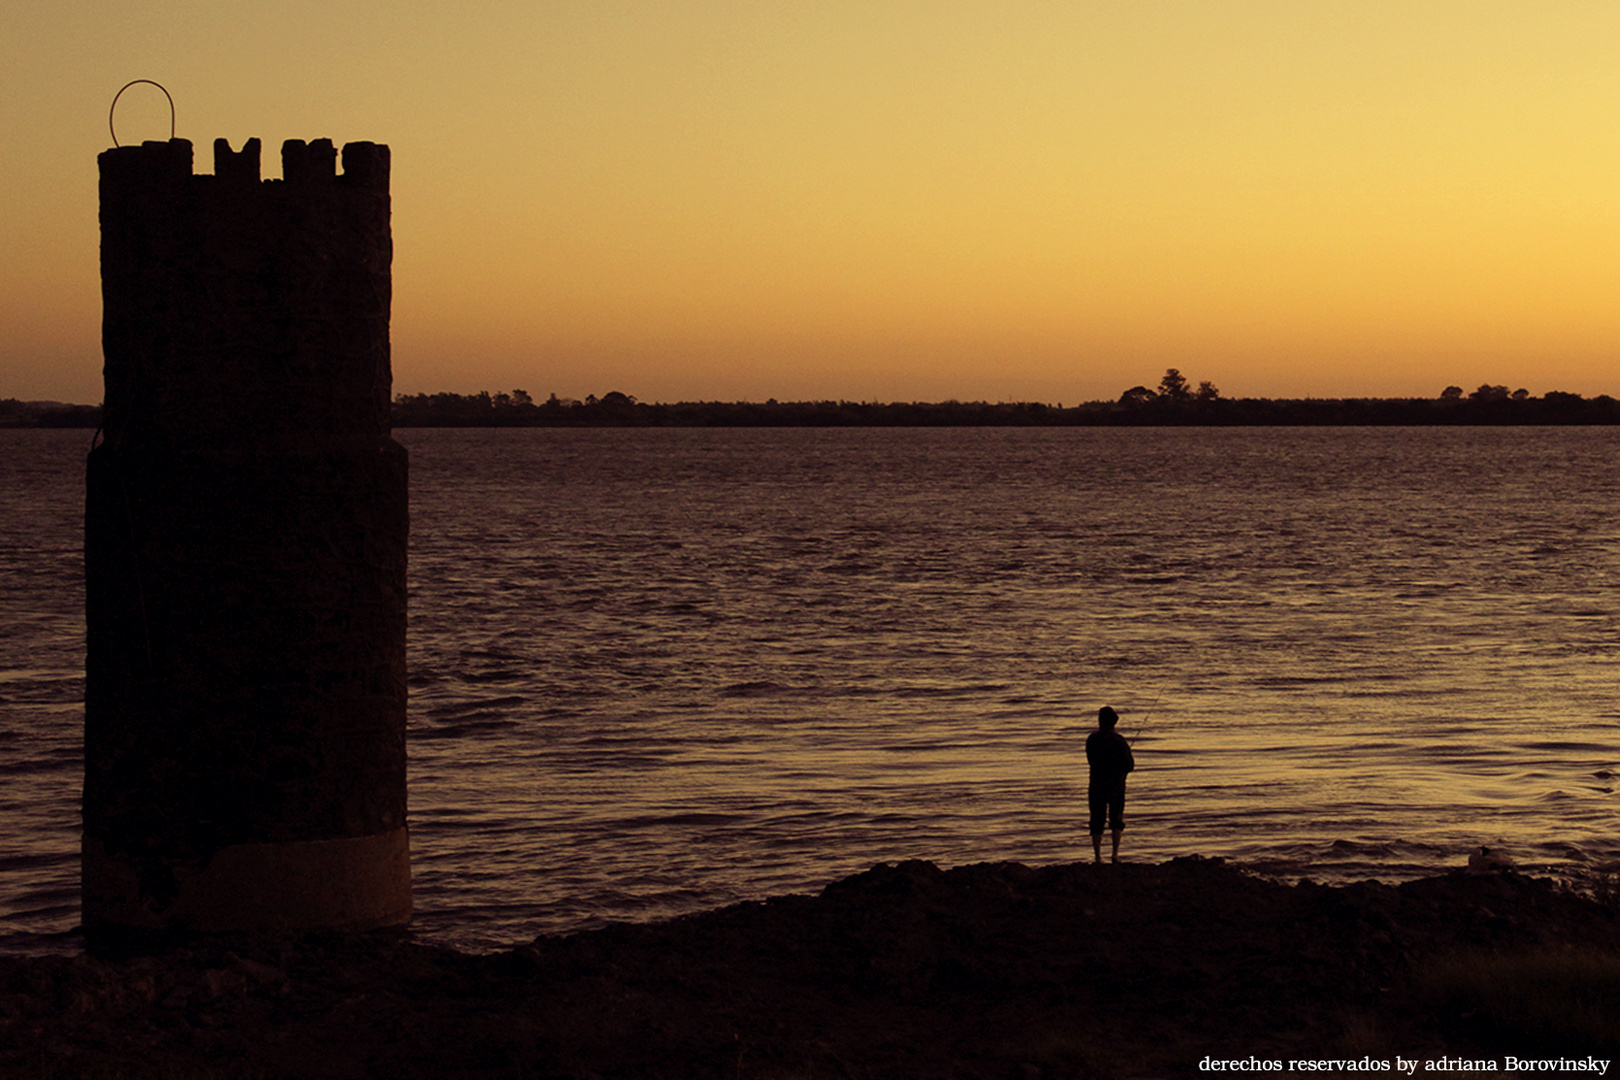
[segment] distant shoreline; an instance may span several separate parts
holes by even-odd
[[[85,405],[56,402],[20,401],[13,399],[0,400],[0,428],[38,428],[57,429],[70,428],[93,429],[101,426],[101,405]]]
[[[1606,394],[1591,398],[1556,391],[1538,398],[1477,400],[1472,398],[1220,399],[1209,401],[1090,402],[1068,407],[1041,403],[804,401],[644,403],[617,392],[580,401],[554,397],[537,404],[519,390],[515,395],[491,393],[399,395],[392,406],[394,427],[1124,427],[1383,426],[1603,426],[1620,424],[1620,401]],[[95,429],[101,425],[100,405],[0,400],[0,428]]]
[[[1606,395],[1590,399],[1559,393],[1519,400],[1425,399],[1221,399],[1210,401],[1091,402],[1069,407],[1035,403],[944,402],[940,403],[870,403],[846,401],[641,403],[622,394],[577,401],[551,399],[542,404],[486,393],[475,395],[403,395],[394,402],[393,423],[396,427],[532,426],[539,427],[979,427],[1316,426],[1614,425],[1620,422],[1620,401]]]

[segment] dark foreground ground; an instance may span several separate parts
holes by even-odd
[[[1368,1059],[1503,1061],[1506,1054],[1620,1057],[1620,1012],[1588,981],[1580,1006],[1554,1005],[1564,1019],[1537,1018],[1530,982],[1512,987],[1515,1015],[1492,1010],[1492,990],[1549,970],[1555,983],[1588,958],[1620,956],[1620,921],[1614,908],[1541,880],[1509,874],[1447,876],[1400,885],[1288,886],[1252,878],[1216,860],[1182,859],[1161,865],[972,866],[944,872],[925,862],[880,867],[829,886],[821,895],[777,898],[653,925],[620,925],[476,957],[416,944],[398,935],[266,937],[197,940],[157,954],[66,958],[0,957],[0,1077],[446,1077],[1009,1078],[1203,1076],[1202,1059]]]

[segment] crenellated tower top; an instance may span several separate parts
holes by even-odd
[[[100,155],[106,437],[111,441],[182,443],[196,439],[342,437],[387,434],[391,383],[388,331],[391,299],[390,157],[387,145],[355,141],[342,148],[342,173],[331,140],[288,140],[282,147],[282,179],[260,180],[260,140],[251,139],[237,152],[222,138],[214,143],[214,175],[193,174],[193,145],[183,138],[110,149]]]

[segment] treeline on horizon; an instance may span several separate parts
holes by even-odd
[[[1436,398],[1226,398],[1208,381],[1193,389],[1176,369],[1169,369],[1156,390],[1135,385],[1113,401],[1091,401],[1068,407],[1034,402],[857,402],[848,400],[647,403],[618,391],[579,400],[551,396],[538,403],[525,391],[396,395],[391,418],[396,427],[701,427],[924,426],[1287,426],[1620,425],[1620,401],[1606,394],[1588,399],[1577,393],[1550,391],[1540,396],[1487,384],[1469,393],[1450,385]],[[100,425],[101,406],[0,399],[0,427],[95,428]]]
[[[856,402],[848,400],[645,403],[619,391],[580,400],[551,397],[539,403],[521,389],[506,393],[397,395],[392,418],[397,427],[468,426],[622,427],[866,426],[1281,426],[1576,425],[1620,423],[1620,402],[1608,395],[1591,398],[1556,390],[1535,398],[1526,391],[1486,385],[1467,395],[1458,386],[1447,387],[1438,398],[1287,399],[1225,398],[1208,382],[1192,391],[1174,368],[1156,390],[1135,386],[1113,401],[1092,401],[1068,407],[1031,402]]]
[[[101,406],[72,404],[50,401],[21,401],[14,398],[0,399],[0,428],[36,427],[41,428],[98,428],[101,421]]]

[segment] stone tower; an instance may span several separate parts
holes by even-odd
[[[216,140],[214,175],[193,175],[191,143],[173,139],[108,150],[99,156],[105,396],[103,438],[89,455],[86,510],[87,658],[82,893],[86,929],[364,928],[408,922],[412,902],[405,814],[407,458],[389,433],[391,242],[388,147],[364,142],[345,145],[340,175],[330,140],[283,145],[283,179],[261,181],[257,138],[237,153]]]

